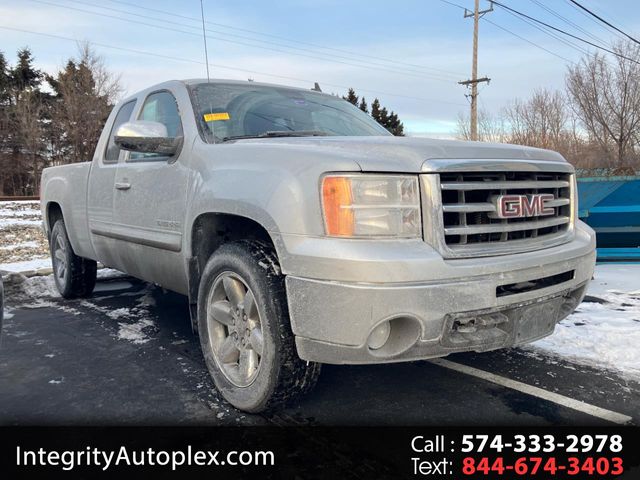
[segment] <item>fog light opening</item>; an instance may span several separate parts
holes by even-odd
[[[373,329],[368,339],[368,347],[372,350],[377,350],[384,346],[389,338],[391,331],[391,327],[389,321],[384,321]]]

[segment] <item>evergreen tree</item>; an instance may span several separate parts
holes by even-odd
[[[364,95],[361,99],[359,106],[360,110],[361,110],[366,113],[369,113],[368,108],[368,106],[365,98]]]
[[[42,115],[45,95],[40,89],[43,74],[34,67],[34,59],[28,47],[17,51],[17,61],[14,67],[9,66],[4,55],[0,55],[0,194],[29,195],[36,193],[40,170],[44,162],[45,144],[43,133],[45,122]]]
[[[54,76],[45,75],[34,66],[34,58],[29,48],[18,50],[16,62],[12,67],[0,51],[0,195],[34,195],[38,193],[38,186],[42,168],[53,165],[87,160],[91,158],[101,131],[120,89],[118,79],[107,70],[102,60],[86,43],[80,50],[78,57],[69,61],[63,69]],[[41,87],[45,77],[50,88],[44,92]]]
[[[388,129],[389,119],[389,115],[387,110],[385,106],[380,110],[378,122],[384,127]]]
[[[375,98],[372,104],[371,109],[371,115],[375,121],[376,120],[378,123],[382,123],[380,121],[380,104],[379,99]]]
[[[358,97],[355,92],[354,88],[349,88],[347,96],[342,98],[357,106],[358,106]]]
[[[379,99],[375,98],[371,105],[371,117],[391,133],[396,136],[404,136],[404,127],[397,114],[393,111],[389,112],[386,108],[380,105]],[[366,101],[363,96],[358,108],[369,114]]]
[[[9,72],[9,67],[5,56],[3,52],[0,52],[0,106],[4,106],[8,102],[10,98],[10,92],[11,80]]]
[[[389,114],[389,118],[386,127],[393,135],[398,136],[404,136],[404,127],[402,123],[399,119],[397,114],[393,111]]]
[[[105,122],[113,105],[113,101],[120,90],[118,79],[107,71],[102,58],[97,55],[87,43],[80,48],[78,59],[70,59],[63,70],[59,71],[55,77],[48,76],[47,80],[55,94],[55,99],[51,114],[53,119],[51,123],[57,127],[57,131],[53,132],[51,143],[57,147],[53,154],[55,163],[72,163],[84,161],[91,158]]]
[[[42,79],[42,72],[36,69],[33,65],[34,59],[29,48],[26,47],[18,51],[18,60],[15,66],[11,70],[9,75],[12,86],[14,90],[15,100],[19,97],[22,92],[39,87]]]

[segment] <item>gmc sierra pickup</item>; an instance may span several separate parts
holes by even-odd
[[[55,282],[64,298],[90,296],[96,281],[96,261],[188,296],[193,329],[198,333],[206,363],[219,392],[236,407],[252,413],[273,407],[313,387],[323,364],[361,364],[419,360],[464,351],[486,351],[530,342],[545,336],[581,302],[595,265],[595,233],[577,218],[575,170],[556,152],[518,146],[394,137],[364,113],[338,97],[307,90],[251,82],[190,80],[164,82],[125,99],[111,112],[91,162],[44,169],[42,181],[42,210],[53,262]]]

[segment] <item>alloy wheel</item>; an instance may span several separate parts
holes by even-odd
[[[225,376],[230,382],[239,387],[248,387],[255,379],[260,367],[260,362],[263,355],[264,343],[262,327],[260,316],[255,300],[255,296],[244,280],[234,272],[224,272],[217,277],[207,299],[207,316],[209,340],[216,362]]]

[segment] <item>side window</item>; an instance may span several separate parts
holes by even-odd
[[[114,140],[117,129],[124,123],[129,121],[136,102],[134,100],[123,105],[118,112],[115,119],[111,130],[104,157],[104,163],[116,163],[119,157],[120,149],[115,143]]]
[[[183,135],[183,130],[180,115],[175,97],[169,91],[161,91],[149,95],[146,99],[138,118],[139,120],[152,121],[164,124],[170,137],[177,137]],[[145,161],[161,159],[165,159],[166,155],[151,153],[130,152],[129,161]]]

